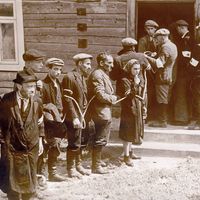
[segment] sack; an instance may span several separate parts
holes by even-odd
[[[48,120],[45,119],[44,121],[45,131],[45,135],[46,133],[48,137],[66,138],[67,136],[67,128],[65,124],[66,123],[60,122],[59,122]]]

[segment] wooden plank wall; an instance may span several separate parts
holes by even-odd
[[[127,4],[126,0],[63,0],[59,1],[55,0],[23,0],[24,31],[25,44],[25,48],[36,48],[45,51],[48,57],[58,57],[64,59],[65,63],[65,71],[71,70],[74,66],[72,59],[73,55],[82,52],[88,53],[95,56],[100,52],[105,50],[109,51],[114,55],[121,49],[121,39],[126,36],[126,18]],[[88,44],[86,48],[78,48],[78,39],[86,39]],[[77,31],[77,23],[82,23],[87,24],[87,31]],[[77,8],[86,8],[86,15],[84,16],[77,15]]]

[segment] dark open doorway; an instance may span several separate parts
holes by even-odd
[[[166,28],[170,29],[170,25],[177,20],[182,19],[186,20],[190,25],[190,29],[191,33],[194,33],[195,16],[194,7],[194,2],[173,2],[167,1],[163,2],[155,1],[151,2],[143,1],[145,2],[141,1],[137,3],[137,11],[138,15],[137,20],[137,37],[138,39],[144,35],[145,34],[144,29],[144,24],[146,20],[151,19],[156,21],[160,26],[160,28]]]

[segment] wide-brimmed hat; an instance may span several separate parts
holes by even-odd
[[[32,74],[33,75],[28,74],[27,72],[23,70],[23,71],[18,72],[15,79],[12,81],[15,83],[21,84],[24,83],[33,82],[37,82],[38,80],[36,76]]]

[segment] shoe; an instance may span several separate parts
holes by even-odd
[[[82,166],[81,165],[77,165],[79,166],[76,166],[76,169],[80,174],[89,176],[90,174],[90,172]]]
[[[110,172],[106,170],[100,166],[97,167],[92,167],[92,173],[97,174],[107,174]]]
[[[54,174],[50,174],[48,178],[50,180],[48,181],[55,182],[61,182],[66,180],[67,179],[61,176],[62,175]]]
[[[133,167],[134,165],[131,159],[130,160],[130,156],[124,156],[124,161],[127,166]]]
[[[103,161],[102,160],[100,161],[101,167],[106,167],[108,165]]]
[[[140,158],[142,157],[138,156],[132,152],[129,152],[129,155],[131,159],[142,159]]]
[[[165,122],[161,122],[157,121],[151,124],[148,125],[151,127],[157,127],[166,128],[167,127],[167,123]]]

